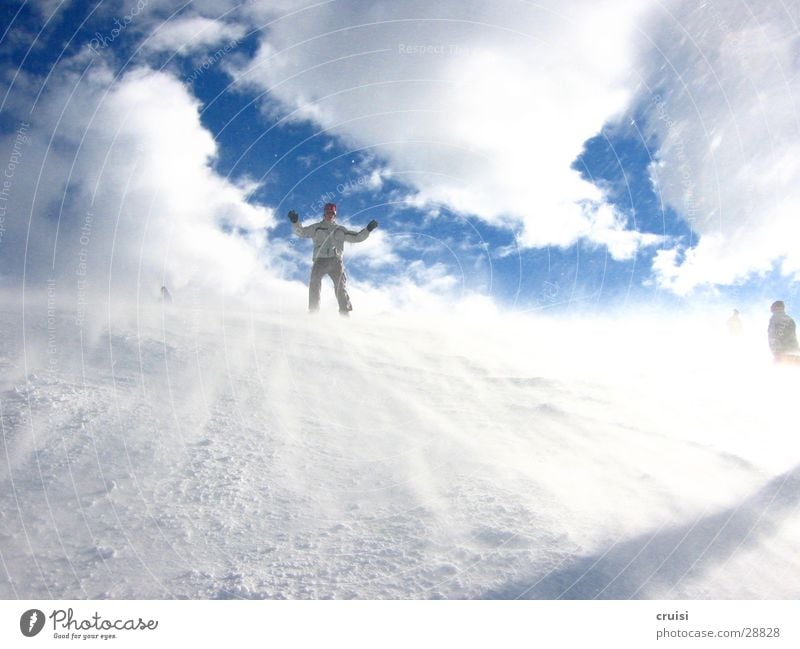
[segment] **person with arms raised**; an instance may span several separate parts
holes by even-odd
[[[333,202],[324,205],[323,220],[308,226],[303,226],[296,211],[290,211],[288,217],[293,225],[294,233],[299,237],[312,239],[314,246],[312,258],[313,263],[309,283],[309,311],[313,313],[319,310],[322,277],[327,275],[332,279],[339,309],[340,315],[348,316],[352,306],[346,287],[347,278],[343,258],[345,242],[356,243],[364,241],[379,224],[375,219],[371,220],[367,226],[358,232],[346,228],[336,223],[337,208]]]

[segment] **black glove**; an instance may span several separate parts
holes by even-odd
[[[378,222],[374,219],[370,221],[366,227],[366,229],[370,232],[376,228],[378,227]]]
[[[299,217],[296,211],[293,210],[289,211],[288,216],[289,220],[293,223],[297,223],[299,219]]]

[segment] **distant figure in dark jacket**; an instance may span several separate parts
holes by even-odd
[[[768,331],[768,342],[776,363],[800,361],[798,354],[800,347],[797,339],[795,322],[785,311],[784,301],[776,301],[771,306],[772,315],[769,322]]]
[[[366,240],[371,232],[379,225],[375,219],[357,233],[335,223],[337,210],[335,203],[327,203],[324,207],[323,220],[312,225],[303,227],[299,220],[298,214],[293,210],[289,212],[288,216],[293,225],[294,232],[297,236],[313,239],[314,247],[312,258],[313,262],[309,284],[309,312],[315,312],[319,310],[321,282],[324,275],[329,275],[333,281],[340,314],[347,317],[352,307],[346,288],[347,279],[344,267],[343,256],[345,242],[357,243]]]

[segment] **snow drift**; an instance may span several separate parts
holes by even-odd
[[[796,598],[800,581],[798,502],[800,495],[800,443],[793,425],[800,373],[771,366],[759,322],[737,341],[724,336],[724,322],[638,318],[576,321],[522,317],[402,317],[388,314],[310,317],[298,311],[257,312],[209,307],[185,297],[174,304],[142,308],[80,328],[68,308],[5,305],[0,316],[0,419],[3,444],[0,474],[0,598]]]

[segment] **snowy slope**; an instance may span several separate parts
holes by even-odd
[[[128,317],[78,329],[69,308],[48,314],[42,306],[6,307],[0,317],[0,423],[0,598],[796,598],[800,593],[800,516],[800,442],[794,425],[800,372],[774,368],[765,354],[762,327],[741,341],[720,340],[716,327],[691,321],[655,324],[646,320],[568,322],[516,317],[480,319],[457,313],[440,319],[356,314],[347,322],[324,312],[314,319],[301,312],[263,314],[179,305],[134,310]]]

